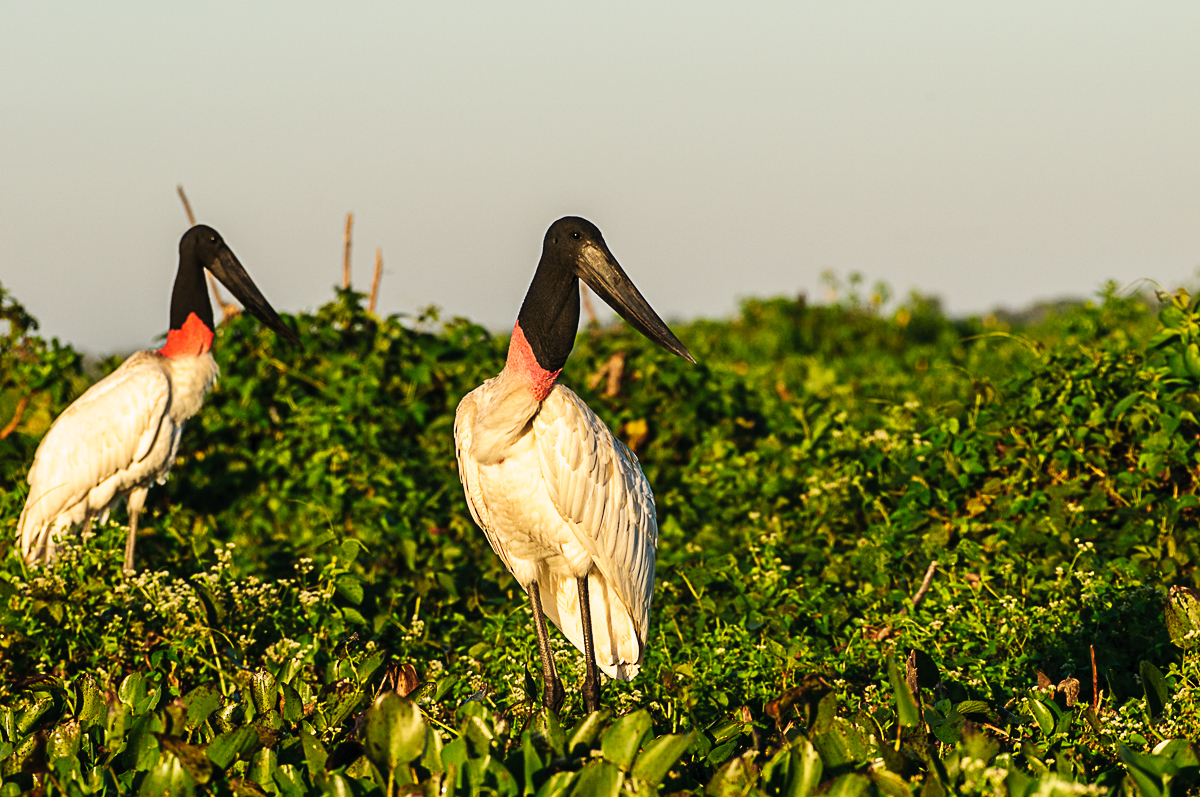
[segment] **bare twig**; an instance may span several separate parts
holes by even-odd
[[[222,323],[240,313],[240,308],[234,303],[226,302],[212,274],[206,270],[205,271],[209,287],[222,313]],[[190,227],[196,226],[196,219],[182,184],[178,184],[177,190],[189,222]]]
[[[347,214],[344,235],[343,281],[343,288],[348,290],[351,286],[351,255],[352,233],[354,214],[351,212]]]
[[[603,395],[610,398],[617,395],[620,390],[626,356],[624,351],[620,351],[613,354],[607,362],[596,372],[589,377],[587,385],[593,389],[599,384],[601,380],[607,377],[606,388]]]
[[[378,294],[383,268],[382,249],[377,247],[375,261],[375,266],[370,295],[368,311],[374,314],[376,307]]]
[[[1098,675],[1094,645],[1090,644],[1090,649],[1093,692],[1093,703],[1092,707],[1094,712],[1098,712],[1099,704]]]
[[[29,396],[23,396],[18,402],[13,417],[0,431],[0,440],[7,438],[16,429],[20,422],[29,400]]]
[[[921,585],[914,597],[912,601],[912,608],[915,610],[925,596],[929,589],[938,563],[935,560],[930,562]]]
[[[196,224],[195,217],[183,187],[180,183],[177,187],[178,194],[182,202],[189,221],[189,226],[195,226]]]

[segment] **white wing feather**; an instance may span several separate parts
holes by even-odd
[[[141,482],[164,475],[178,443],[178,431],[167,415],[171,400],[171,381],[153,352],[138,352],[125,361],[116,371],[87,390],[56,419],[39,446],[28,477],[30,492],[19,524],[23,552],[27,561],[48,557],[52,552],[51,527],[58,529],[77,524],[105,509],[113,500]]]
[[[546,486],[558,512],[568,522],[602,575],[604,584],[614,592],[633,623],[633,640],[611,640],[617,649],[626,647],[619,642],[633,643],[634,650],[611,651],[626,665],[640,665],[649,625],[649,612],[652,599],[658,534],[653,495],[635,456],[577,395],[562,385],[556,385],[533,420]],[[560,611],[578,614],[571,601],[574,588],[560,600]],[[597,626],[597,653],[604,649]],[[605,602],[605,596],[592,592],[592,600]],[[611,618],[614,607],[608,606],[603,609]]]

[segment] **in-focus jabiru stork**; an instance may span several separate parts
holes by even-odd
[[[546,233],[541,258],[514,327],[504,370],[464,397],[456,409],[455,436],[459,473],[471,512],[493,548],[531,599],[542,665],[544,706],[558,711],[565,696],[551,650],[545,619],[549,618],[586,657],[587,672],[582,692],[588,712],[596,710],[601,695],[598,667],[611,677],[630,681],[640,670],[648,633],[658,533],[653,496],[635,456],[573,391],[556,382],[572,349],[579,324],[580,278],[637,330],[662,347],[692,362],[696,361],[640,294],[613,256],[597,227],[585,219],[567,216],[555,222]]]
[[[218,367],[210,352],[215,326],[203,269],[207,268],[258,319],[294,344],[300,341],[267,302],[217,230],[198,224],[186,232],[179,243],[179,265],[171,299],[170,326],[165,345],[157,351],[139,351],[130,356],[111,374],[92,386],[57,418],[38,447],[29,475],[30,491],[18,525],[22,551],[27,564],[44,563],[53,559],[66,531],[82,523],[86,528],[97,515],[104,517],[119,499],[127,498],[130,521],[124,561],[125,573],[132,573],[138,518],[151,484],[164,482],[175,458],[185,421],[198,411],[218,375]]]

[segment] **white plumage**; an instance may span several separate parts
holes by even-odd
[[[105,514],[119,499],[128,497],[131,518],[140,511],[150,484],[164,482],[176,455],[185,421],[199,410],[219,371],[210,353],[170,358],[152,351],[139,351],[128,358],[117,370],[88,389],[57,418],[39,446],[28,478],[30,492],[19,522],[22,553],[29,564],[51,561],[68,530]]]
[[[653,587],[658,532],[652,493],[634,454],[615,436],[573,391],[557,383],[542,402],[537,401],[525,380],[508,368],[463,398],[456,411],[455,436],[459,473],[471,512],[496,552],[526,592],[536,579],[546,615],[580,651],[585,650],[577,578],[587,575],[597,664],[608,676],[628,681],[638,673],[646,644]]]

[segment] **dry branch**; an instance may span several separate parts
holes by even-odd
[[[374,313],[376,308],[379,288],[382,274],[383,263],[381,247],[376,249],[375,266],[370,295],[368,312]]]
[[[351,286],[351,255],[352,233],[354,214],[351,212],[347,214],[344,235],[343,279],[343,289],[349,289]]]
[[[29,396],[23,396],[18,402],[13,417],[0,431],[0,440],[7,438],[16,429],[20,422],[29,400]]]

